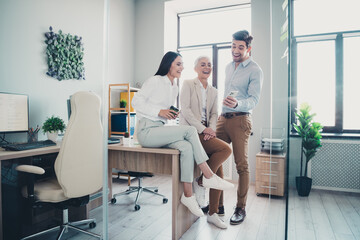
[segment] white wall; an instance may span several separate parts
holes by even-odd
[[[109,53],[108,62],[109,72],[108,77],[109,83],[125,83],[130,82],[133,86],[134,78],[134,66],[135,62],[134,49],[135,43],[134,39],[135,35],[135,1],[131,0],[110,0],[110,8],[109,31]]]
[[[84,0],[73,1],[69,0],[61,1],[35,0],[31,1],[21,0],[12,0],[10,1],[0,1],[0,30],[1,34],[0,43],[0,71],[1,91],[7,92],[24,93],[29,95],[30,117],[30,126],[42,125],[47,116],[56,115],[67,121],[67,114],[66,99],[75,92],[81,90],[91,90],[102,96],[102,85],[103,23],[103,0],[97,0],[90,1]],[[47,67],[46,47],[44,33],[48,31],[51,25],[56,32],[61,29],[65,33],[82,36],[85,50],[84,59],[86,80],[69,80],[59,81],[46,75]],[[45,138],[41,133],[39,138]]]
[[[270,52],[271,45],[270,38],[270,6],[269,1],[257,0],[253,0],[251,3],[251,16],[252,26],[251,33],[254,38],[252,44],[252,57],[259,65],[263,71],[264,77],[260,101],[254,110],[252,115],[253,123],[253,134],[250,138],[249,145],[249,153],[248,157],[250,166],[250,181],[254,183],[255,179],[256,160],[255,155],[260,151],[261,129],[270,127],[271,111],[270,104],[271,106],[271,90],[270,86],[271,82],[271,67],[270,63],[271,59]]]
[[[134,80],[137,87],[141,86],[144,81],[155,74],[159,66],[161,60],[164,54],[164,0],[135,0],[135,48],[134,46],[135,61],[134,68],[135,72],[135,76]]]
[[[29,95],[30,103],[30,126],[42,125],[45,119],[53,114],[61,117],[67,122],[67,112],[66,99],[76,91],[85,90],[91,90],[102,96],[103,84],[102,80],[104,19],[104,0],[65,0],[61,1],[49,0],[0,0],[0,7],[0,91],[5,92],[24,93]],[[108,72],[108,82],[117,83],[132,82],[134,77],[134,0],[110,0]],[[85,50],[84,60],[86,80],[69,80],[59,81],[46,75],[47,68],[46,47],[44,33],[48,31],[50,24],[56,33],[60,29],[65,33],[82,36]],[[11,134],[10,138],[24,139],[25,134]],[[45,135],[40,134],[39,139],[46,139]]]
[[[288,98],[288,73],[287,59],[282,57],[287,47],[287,39],[281,42],[280,40],[281,32],[281,28],[286,20],[286,12],[282,10],[283,0],[272,0],[272,4],[266,0],[251,0],[252,14],[252,31],[254,38],[253,43],[253,57],[261,67],[264,73],[264,80],[262,90],[261,98],[258,105],[253,113],[253,129],[254,135],[251,137],[249,155],[252,175],[251,176],[251,181],[255,181],[255,154],[260,151],[261,133],[262,128],[272,128],[275,139],[280,129],[284,129],[284,137],[286,138],[287,134]]]

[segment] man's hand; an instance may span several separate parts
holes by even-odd
[[[176,119],[178,116],[180,112],[177,112],[173,110],[167,109],[162,109],[158,114],[158,116],[162,117],[166,119]]]
[[[224,105],[228,107],[233,108],[237,107],[238,103],[236,99],[230,96],[228,96],[224,99],[223,104]]]

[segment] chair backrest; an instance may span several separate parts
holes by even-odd
[[[71,115],[62,142],[59,154],[55,162],[55,172],[59,183],[63,189],[66,197],[72,198],[84,196],[98,191],[102,187],[103,175],[103,130],[101,122],[100,109],[100,98],[93,93],[82,91],[74,94],[71,98]]]

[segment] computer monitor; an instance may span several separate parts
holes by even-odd
[[[29,128],[29,105],[28,96],[23,94],[5,93],[0,93],[0,133],[8,133],[27,132]]]

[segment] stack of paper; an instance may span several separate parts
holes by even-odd
[[[261,141],[261,147],[262,151],[270,151],[270,150],[274,152],[282,152],[284,149],[284,139],[276,138],[263,138]]]

